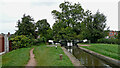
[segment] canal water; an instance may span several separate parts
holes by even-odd
[[[99,68],[97,67],[106,68],[118,68],[118,67],[114,65],[104,61],[86,52],[82,50],[81,49],[74,46],[70,47],[65,47],[68,51],[74,55],[80,62],[82,64],[88,68]]]

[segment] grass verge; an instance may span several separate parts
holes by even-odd
[[[72,62],[70,60],[67,55],[65,55],[63,51],[59,45],[57,49],[54,47],[48,47],[45,45],[39,45],[41,46],[36,46],[34,51],[36,62],[37,60],[37,66],[73,66]],[[63,54],[63,60],[60,60],[59,58],[59,54]]]
[[[91,45],[91,46],[79,46],[91,50],[100,54],[119,60],[120,60],[120,53],[119,53],[119,49],[117,44],[84,44],[84,45]],[[79,45],[83,45],[83,44],[79,44]]]
[[[2,56],[0,56],[0,68],[2,67]]]
[[[7,67],[5,66],[25,66],[29,60],[29,52],[31,48],[22,48],[20,49],[14,50],[10,52],[3,55],[2,56],[2,66],[3,66]],[[3,68],[4,68],[4,67],[3,67]]]

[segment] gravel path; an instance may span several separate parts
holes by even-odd
[[[36,64],[36,63],[33,52],[34,48],[30,50],[30,59],[28,63],[25,68],[35,68]]]

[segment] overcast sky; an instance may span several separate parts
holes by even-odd
[[[51,12],[53,10],[60,10],[59,8],[59,4],[63,2],[64,2],[64,0],[0,0],[0,33],[6,33],[11,32],[9,33],[14,33],[17,28],[15,27],[17,23],[16,23],[23,15],[24,14],[32,16],[33,19],[34,17],[35,22],[42,19],[47,19],[48,23],[52,26],[54,24],[55,20],[54,20],[52,15]],[[65,0],[68,1],[69,1],[73,3],[77,3],[79,2],[84,9],[87,10],[87,9],[91,11],[94,15],[99,8],[99,11],[105,15],[106,17],[107,15],[107,22],[106,20],[107,26],[108,27],[110,27],[110,30],[118,30],[118,1],[120,0]]]

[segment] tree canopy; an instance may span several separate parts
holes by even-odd
[[[54,40],[62,40],[62,39],[66,40],[70,40],[79,39],[79,40],[86,39],[91,40],[91,42],[95,42],[98,40],[96,39],[103,38],[104,36],[104,29],[106,26],[106,22],[105,24],[106,18],[106,16],[98,11],[97,10],[96,14],[92,14],[92,12],[88,10],[86,11],[84,10],[80,4],[81,3],[75,3],[73,4],[67,1],[65,2],[60,4],[59,7],[62,10],[60,11],[54,10],[51,12],[54,17],[55,21],[54,26],[53,24],[53,28]]]
[[[104,29],[106,26],[106,22],[105,24],[106,18],[106,16],[105,16],[101,13],[98,11],[97,10],[96,14],[89,15],[81,24],[82,26],[81,30],[82,28],[82,33],[81,33],[84,37],[85,38],[89,40],[91,40],[91,42],[96,42],[97,39],[104,38],[105,34],[104,36]]]
[[[36,26],[38,32],[38,36],[39,34],[42,38],[42,36],[46,38],[48,40],[49,39],[53,39],[51,38],[52,36],[52,29],[50,28],[50,24],[48,23],[46,19],[42,19],[42,20],[37,21]]]
[[[51,27],[50,29],[50,24],[48,23],[46,19],[38,20],[35,24],[33,17],[32,19],[30,15],[26,15],[24,14],[22,18],[20,19],[22,20],[18,20],[16,28],[17,26],[18,29],[15,33],[15,35],[26,35],[28,37],[33,38],[37,38],[39,35],[41,38],[45,38],[46,40],[51,39],[52,39],[52,34],[53,36],[52,31]]]
[[[26,35],[32,37],[36,36],[35,35],[35,32],[34,19],[30,17],[32,16],[27,15],[26,17],[25,13],[21,19],[21,20],[22,21],[18,20],[16,28],[17,26],[18,29],[15,34],[18,35]]]

